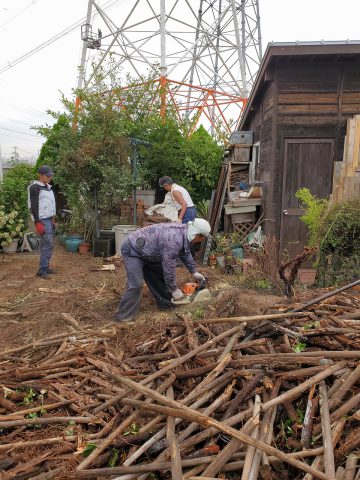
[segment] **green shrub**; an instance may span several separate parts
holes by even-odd
[[[35,179],[36,175],[32,166],[28,164],[21,164],[21,163],[13,166],[6,175],[0,185],[0,203],[4,208],[8,212],[15,210],[19,212],[19,217],[26,223],[28,216],[28,193],[27,189],[31,181]]]
[[[309,229],[309,243],[318,247],[319,251],[317,263],[317,270],[316,281],[317,285],[322,287],[337,284],[342,284],[352,280],[357,277],[360,266],[360,199],[331,204],[326,199],[318,199],[307,189],[301,189],[295,194],[307,211],[301,218]]]
[[[325,199],[319,199],[315,196],[311,194],[310,190],[306,188],[302,188],[296,192],[296,197],[300,202],[301,206],[302,206],[306,209],[306,213],[300,218],[307,226],[309,230],[309,245],[313,246],[317,245],[320,239],[320,234],[323,214],[329,202]]]

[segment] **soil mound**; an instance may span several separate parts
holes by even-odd
[[[277,296],[260,294],[252,290],[244,290],[234,287],[220,292],[212,306],[212,317],[221,317],[248,316],[266,313],[267,310],[279,303],[284,303],[284,298]]]

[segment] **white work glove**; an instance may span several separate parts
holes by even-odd
[[[193,276],[196,280],[201,281],[205,281],[205,277],[200,273],[199,272],[195,272],[194,274],[193,272]]]
[[[178,288],[171,293],[172,294],[172,298],[176,301],[177,300],[181,300],[184,296],[183,292],[179,289]]]
[[[182,219],[178,218],[176,219],[176,223],[182,224]]]

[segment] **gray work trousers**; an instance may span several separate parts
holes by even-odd
[[[54,226],[51,217],[46,219],[42,219],[41,222],[44,226],[45,230],[41,236],[40,243],[40,257],[38,274],[46,274],[48,270],[50,261],[54,248]]]
[[[145,281],[159,308],[164,309],[171,308],[174,306],[171,301],[171,293],[167,291],[162,266],[160,262],[153,262],[146,258],[139,256],[131,247],[130,243],[127,239],[122,246],[121,251],[124,265],[126,270],[127,278],[127,289],[121,299],[114,319],[119,321],[132,320],[138,312],[140,307],[142,296],[142,288]]]

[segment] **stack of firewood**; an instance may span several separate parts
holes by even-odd
[[[298,479],[349,480],[360,479],[357,451],[360,441],[360,298],[356,292],[344,293],[299,312],[290,312],[279,306],[268,314],[249,317],[194,319],[189,314],[177,315],[156,335],[122,350],[117,346],[119,332],[112,326],[99,332],[84,328],[70,315],[65,316],[72,331],[0,353],[0,476],[1,480],[52,479],[176,479]]]

